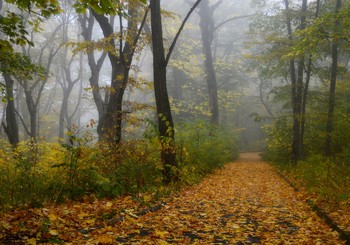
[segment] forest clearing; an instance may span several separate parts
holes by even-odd
[[[108,200],[86,199],[83,203],[72,202],[62,205],[52,205],[41,208],[16,211],[2,214],[0,220],[0,244],[7,244],[36,244],[45,242],[63,244],[346,244],[339,237],[338,233],[334,231],[317,216],[306,203],[307,195],[302,192],[297,192],[282,179],[271,166],[260,160],[256,153],[243,153],[237,161],[226,165],[221,169],[203,179],[201,183],[181,191],[163,200],[157,205],[147,206],[129,196]],[[349,211],[346,218],[349,219]]]

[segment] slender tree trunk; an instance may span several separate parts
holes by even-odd
[[[308,57],[308,62],[306,72],[305,84],[304,86],[302,98],[301,119],[301,126],[300,133],[301,137],[300,141],[301,147],[301,154],[304,158],[305,157],[305,153],[304,136],[305,132],[306,114],[306,109],[308,93],[309,85],[311,77],[311,69],[312,59],[311,54],[309,58]]]
[[[162,146],[161,153],[161,157],[163,168],[163,180],[165,184],[168,184],[176,178],[176,174],[173,168],[177,166],[174,137],[174,126],[170,106],[168,95],[166,79],[166,66],[163,42],[162,25],[161,17],[160,0],[150,0],[151,16],[152,39],[153,53],[153,65],[154,83],[154,87],[158,120],[158,126],[161,144]]]
[[[218,101],[217,86],[216,75],[214,67],[214,63],[212,51],[212,46],[213,37],[215,30],[215,24],[213,18],[213,11],[215,10],[210,8],[208,0],[204,0],[200,5],[199,10],[200,22],[200,26],[203,46],[203,50],[205,57],[204,63],[206,75],[206,79],[208,90],[209,100],[209,104],[211,115],[211,121],[212,125],[219,125],[219,110]]]
[[[29,114],[30,126],[30,133],[29,137],[35,139],[37,135],[37,109],[32,95],[32,91],[25,88],[25,91],[26,103]]]
[[[72,83],[68,85],[68,86],[63,92],[63,96],[61,108],[59,118],[60,118],[59,127],[59,135],[60,139],[64,139],[65,138],[64,133],[64,126],[67,125],[65,126],[69,129],[67,130],[71,130],[71,121],[69,121],[68,108],[69,103],[69,99],[75,83]]]
[[[329,99],[328,112],[326,130],[326,138],[324,152],[324,156],[330,156],[333,154],[332,149],[332,138],[334,119],[335,98],[336,84],[337,80],[338,62],[338,43],[335,39],[334,41],[333,39],[331,49],[332,47],[332,58],[331,73],[330,86]],[[336,6],[335,11],[336,13],[340,10],[341,6],[341,0],[337,0],[336,2]],[[335,26],[337,26],[339,21],[335,21]]]
[[[302,101],[302,106],[301,125],[301,139],[302,153],[301,151],[302,156],[305,156],[305,152],[304,137],[305,132],[306,114],[306,109],[308,93],[311,76],[312,68],[312,55],[310,54],[308,58],[306,72],[305,85],[304,85]],[[315,19],[317,19],[319,14],[320,4],[320,0],[317,0],[316,7]]]
[[[300,156],[300,146],[299,148],[300,140],[300,130],[299,117],[297,107],[296,105],[297,101],[296,91],[297,85],[297,79],[295,62],[294,58],[289,61],[289,69],[291,81],[291,93],[293,120],[292,137],[293,137],[292,141],[291,158],[292,162],[295,163],[299,160]],[[293,41],[292,33],[293,35],[291,19],[290,17],[289,0],[284,0],[286,12],[286,21],[289,41]]]
[[[4,74],[5,83],[6,89],[6,97],[7,101],[6,112],[6,125],[2,121],[2,125],[10,143],[12,146],[16,147],[19,142],[19,132],[17,120],[16,115],[16,111],[14,97],[13,89],[14,83],[13,79],[8,75]]]
[[[201,0],[196,1],[184,19],[172,43],[166,56],[164,51],[162,27],[162,20],[161,15],[160,0],[150,0],[151,18],[152,37],[153,59],[154,87],[158,121],[159,138],[162,146],[161,153],[161,159],[163,166],[163,180],[164,184],[169,184],[170,182],[178,180],[176,155],[175,148],[175,134],[174,127],[169,100],[167,88],[167,78],[166,70],[168,63],[177,41],[188,19],[200,2]]]
[[[264,94],[263,90],[264,90],[263,88],[264,80],[260,73],[259,74],[258,76],[260,81],[259,88],[259,99],[262,104],[267,112],[271,118],[274,118],[274,115],[271,109],[268,105],[264,98]]]
[[[297,61],[295,59],[291,59],[289,65],[291,81],[291,94],[292,100],[293,118],[292,138],[291,160],[295,165],[299,160],[303,158],[303,142],[301,130],[302,118],[302,111],[303,89],[304,84],[303,82],[304,78],[305,60],[304,56],[300,56]],[[292,22],[290,16],[289,0],[284,0],[286,12],[286,21],[289,41],[293,41],[293,37]],[[307,4],[307,0],[303,0],[302,5],[300,21],[299,30],[305,29],[306,24]]]
[[[101,138],[102,118],[104,118],[106,111],[106,103],[103,99],[101,93],[99,82],[99,78],[101,69],[107,55],[104,51],[101,56],[96,61],[95,56],[95,52],[93,51],[87,52],[88,62],[90,69],[91,74],[89,80],[92,91],[93,98],[98,112],[98,119],[97,132],[101,140]],[[92,34],[94,23],[94,16],[92,15],[92,11],[89,11],[89,17],[87,14],[83,15],[79,15],[79,19],[80,25],[82,29],[82,35],[86,41],[92,41]]]

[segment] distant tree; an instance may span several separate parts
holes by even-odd
[[[34,0],[29,1],[25,0],[14,0],[16,1],[4,1],[7,3],[13,4],[17,10],[12,11],[1,12],[0,16],[0,32],[1,36],[0,41],[0,70],[6,84],[0,84],[0,86],[4,86],[5,88],[7,104],[6,111],[6,123],[2,122],[2,124],[11,144],[15,146],[18,144],[19,140],[18,123],[16,117],[17,111],[15,107],[13,90],[14,82],[13,76],[16,76],[22,79],[28,79],[34,74],[43,74],[41,68],[32,64],[30,60],[26,56],[16,53],[14,46],[19,45],[23,47],[27,45],[33,46],[33,42],[29,39],[29,34],[26,29],[23,13],[29,12],[34,13],[35,19],[31,23],[35,25],[54,14],[60,13],[60,5],[58,1]],[[0,11],[1,11],[4,3],[2,0],[0,2]]]
[[[14,76],[16,80],[20,85],[23,89],[25,97],[25,101],[27,109],[29,116],[29,123],[23,117],[21,120],[23,124],[24,128],[26,132],[29,137],[35,140],[39,135],[38,121],[39,119],[39,109],[42,96],[45,86],[49,79],[52,66],[55,57],[62,46],[63,40],[58,37],[63,25],[57,25],[49,35],[45,37],[45,40],[34,48],[28,47],[22,47],[23,54],[29,57],[33,61],[37,64],[44,68],[44,72],[39,76],[34,76],[27,78],[23,79],[19,77]],[[31,41],[34,42],[34,35],[32,35]]]
[[[83,53],[75,54],[68,45],[62,47],[57,55],[57,63],[55,73],[56,82],[58,83],[62,91],[62,101],[59,116],[58,135],[61,140],[65,138],[65,128],[71,132],[73,127],[73,119],[76,115],[79,109],[80,104],[82,97],[83,83],[82,73],[83,75]],[[79,28],[79,24],[76,20],[77,15],[69,0],[62,6],[64,9],[64,13],[62,13],[57,17],[58,24],[62,26],[61,34],[63,43],[68,43],[71,39],[80,40],[81,38],[81,28]],[[76,85],[79,85],[78,94],[72,98],[72,94]],[[71,33],[70,32],[77,30],[79,32]]]
[[[107,52],[104,51],[96,58],[97,55],[93,48],[87,52],[88,64],[90,68],[90,76],[89,80],[94,102],[96,106],[98,114],[98,128],[97,132],[101,139],[102,138],[101,133],[101,129],[103,121],[102,119],[106,112],[106,104],[107,104],[102,95],[99,81],[101,69],[107,55]],[[89,10],[88,13],[84,13],[80,14],[78,18],[81,26],[82,31],[82,35],[85,40],[89,42],[93,41],[92,38],[93,30],[95,19],[92,14],[92,10]]]
[[[209,0],[203,0],[199,6],[200,25],[202,41],[203,48],[203,52],[205,57],[204,61],[205,73],[206,73],[205,78],[207,84],[209,99],[209,104],[211,115],[211,121],[212,125],[219,125],[219,115],[218,92],[216,74],[214,66],[214,61],[213,57],[212,44],[214,36],[215,30],[215,23],[213,17],[214,12],[221,4],[223,0],[219,0],[214,4],[209,7]]]
[[[70,56],[69,60],[64,60],[68,63],[62,64],[61,76],[57,79],[61,87],[63,94],[62,102],[60,111],[59,120],[59,135],[60,139],[65,139],[64,128],[66,127],[68,131],[72,131],[73,122],[72,121],[73,117],[76,115],[81,101],[82,87],[82,72],[83,66],[82,64],[83,58],[80,54],[77,60],[75,56]],[[71,104],[69,103],[74,87],[79,83],[79,92],[76,104]],[[79,71],[75,75],[71,68],[77,67]],[[73,64],[77,62],[79,64]]]
[[[111,84],[108,93],[108,97],[105,103],[105,110],[100,96],[96,93],[94,96],[95,103],[98,102],[99,120],[98,130],[101,139],[111,143],[120,143],[122,136],[123,104],[123,98],[128,81],[132,62],[138,42],[141,36],[141,32],[147,16],[147,8],[143,8],[139,0],[129,0],[127,3],[117,2],[114,10],[112,5],[101,6],[102,9],[92,3],[88,3],[91,13],[101,28],[104,38],[109,41],[104,51],[107,53],[112,69],[111,74]],[[100,63],[95,63],[91,55],[89,59],[90,68],[95,69],[92,73],[95,77],[89,81],[94,87],[91,88],[98,91],[97,75],[102,64]],[[83,19],[88,26],[83,27],[86,39],[89,39],[89,30],[90,32],[93,24],[91,19]],[[114,32],[114,13],[119,21],[119,26],[118,35]],[[145,10],[140,26],[138,26],[140,17],[140,8]],[[103,54],[99,60],[103,63]],[[108,19],[107,15],[112,15],[112,18]],[[123,27],[126,22],[126,28]],[[123,17],[128,16],[127,19]]]

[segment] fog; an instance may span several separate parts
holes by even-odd
[[[13,99],[6,98],[5,89],[2,96],[3,100],[0,113],[3,124],[0,131],[0,138],[7,142],[6,125],[6,109],[9,101],[13,100],[16,112],[20,141],[31,137],[53,141],[63,138],[69,139],[72,134],[81,137],[87,133],[91,136],[88,141],[95,143],[98,139],[98,123],[115,89],[111,88],[112,67],[109,58],[109,54],[119,55],[127,42],[124,35],[127,31],[128,19],[133,16],[116,17],[106,16],[114,32],[115,46],[111,46],[96,18],[92,16],[91,11],[78,15],[73,8],[71,1],[62,1],[63,12],[41,23],[39,32],[32,32],[33,27],[26,23],[33,46],[16,47],[16,51],[29,57],[33,63],[46,69],[44,75],[35,74],[30,77],[22,78],[13,74]],[[226,127],[236,131],[239,136],[238,143],[240,151],[258,151],[264,148],[264,134],[261,127],[269,121],[267,108],[264,104],[259,78],[250,58],[256,50],[254,43],[258,38],[250,29],[257,14],[262,12],[262,7],[245,0],[212,0],[202,2],[190,17],[183,30],[176,45],[167,68],[167,84],[175,126],[183,121],[192,122],[199,120],[211,121],[211,100],[208,94],[209,89],[208,72],[215,72],[218,100],[218,123],[220,127]],[[149,15],[135,50],[128,81],[123,99],[122,139],[141,138],[150,121],[156,121],[155,102],[153,88],[153,71]],[[165,50],[168,50],[184,18],[195,1],[169,1],[163,0],[161,4],[163,11],[163,30]],[[209,42],[213,71],[208,71],[205,38],[210,38]],[[140,27],[145,8],[139,8],[137,27]],[[4,5],[1,12],[14,8],[9,5]],[[27,21],[32,20],[32,14],[24,13]],[[208,4],[210,11],[206,13],[202,4]],[[204,29],[210,32],[203,38]],[[4,76],[1,76],[1,83],[5,84]],[[257,122],[257,115],[264,120]],[[86,33],[91,26],[92,34]],[[98,86],[94,88],[92,78]],[[205,14],[211,15],[206,18]]]

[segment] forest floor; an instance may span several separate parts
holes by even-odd
[[[51,206],[35,209],[19,210],[1,214],[0,219],[0,244],[37,244],[41,242],[68,244],[173,244],[315,244],[345,244],[339,238],[338,233],[331,230],[310,208],[307,204],[305,195],[296,191],[277,174],[273,167],[264,162],[260,161],[258,155],[253,153],[246,153],[241,155],[239,160],[226,166],[207,177],[199,184],[184,190],[161,203],[147,208],[128,196],[112,200],[98,200],[92,199],[85,202]],[[148,196],[143,196],[146,201]]]

